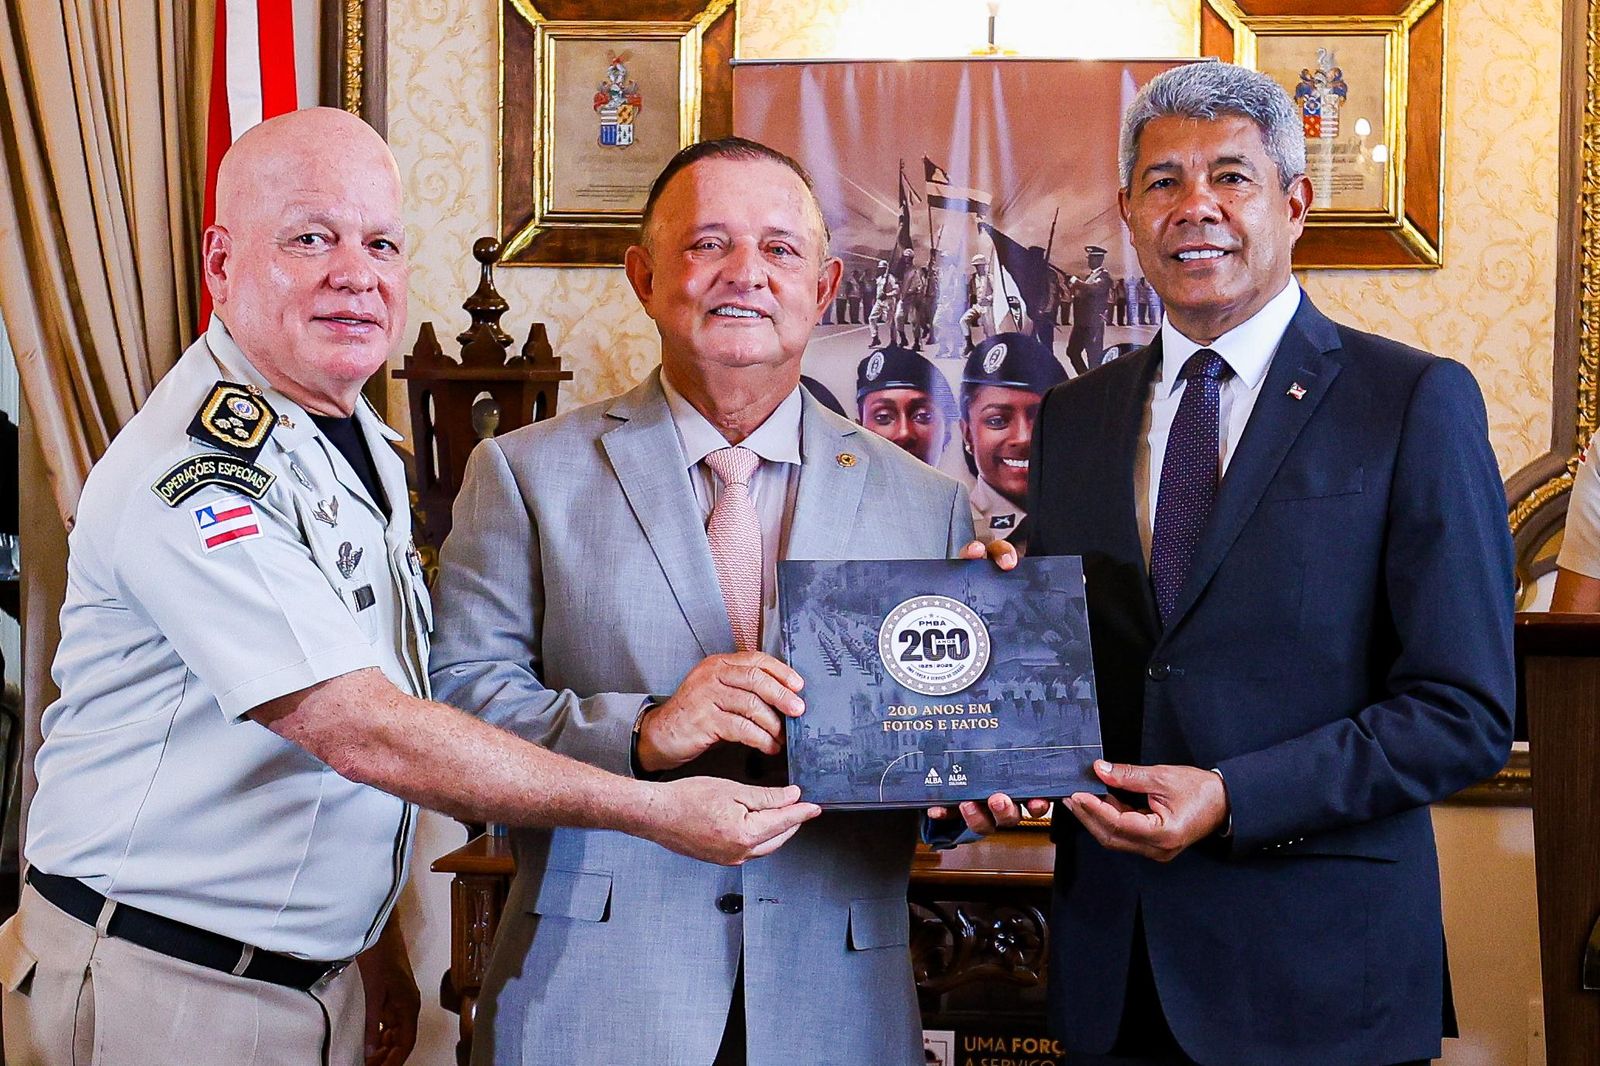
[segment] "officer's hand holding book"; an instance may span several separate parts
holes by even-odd
[[[963,801],[955,811],[943,806],[928,807],[927,816],[936,821],[952,818],[959,814],[969,829],[981,835],[987,835],[999,828],[1014,826],[1024,817],[1042,817],[1050,809],[1050,801],[1042,799],[1026,800],[1020,806],[1008,796],[997,792],[981,804],[975,801]],[[987,544],[975,540],[964,546],[959,555],[963,559],[980,559],[988,557],[1002,570],[1009,571],[1017,565],[1019,556],[1015,547],[1006,540],[1000,539]]]
[[[731,867],[772,852],[787,842],[800,825],[822,811],[816,804],[799,802],[800,790],[797,786],[769,787],[750,785],[720,778],[694,777],[654,785],[649,809],[640,812],[647,827],[639,834],[683,855]]]

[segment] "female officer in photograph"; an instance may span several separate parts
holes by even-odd
[[[931,466],[938,464],[951,435],[956,416],[955,398],[942,372],[920,354],[895,344],[872,352],[858,364],[856,400],[860,424]]]
[[[960,431],[968,467],[978,480],[970,494],[976,537],[986,543],[1002,537],[1021,547],[1026,542],[1024,523],[1030,449],[1034,423],[1044,391],[1068,378],[1060,363],[1041,343],[1023,333],[1007,332],[983,339],[966,360],[960,391]]]

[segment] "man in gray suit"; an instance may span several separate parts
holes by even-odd
[[[965,490],[887,442],[826,410],[799,387],[801,352],[841,277],[808,179],[793,160],[755,143],[732,138],[685,148],[658,177],[646,208],[642,245],[627,251],[627,277],[662,337],[662,367],[629,393],[483,443],[472,456],[443,555],[432,681],[439,697],[590,764],[637,775],[707,774],[758,782],[780,776],[783,717],[803,713],[803,679],[774,657],[776,559],[951,557],[971,538]],[[821,1064],[897,1066],[922,1062],[918,1013],[908,954],[907,879],[919,816],[910,811],[823,814],[776,855],[730,870],[687,859],[616,833],[562,830],[515,833],[518,870],[477,1009],[475,1062],[507,1064]],[[730,577],[724,516],[745,507],[748,585]],[[755,470],[729,480],[719,456],[744,452]]]

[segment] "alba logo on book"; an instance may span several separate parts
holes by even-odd
[[[924,779],[925,785],[933,786],[943,784],[942,780],[936,768],[930,768]]]

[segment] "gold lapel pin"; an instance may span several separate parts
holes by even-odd
[[[856,464],[857,460],[856,456],[848,452],[841,452],[836,457],[836,461],[839,467],[847,469],[852,467]]]
[[[1297,401],[1301,400],[1306,396],[1307,392],[1306,388],[1297,382],[1293,382],[1287,391],[1287,395]]]

